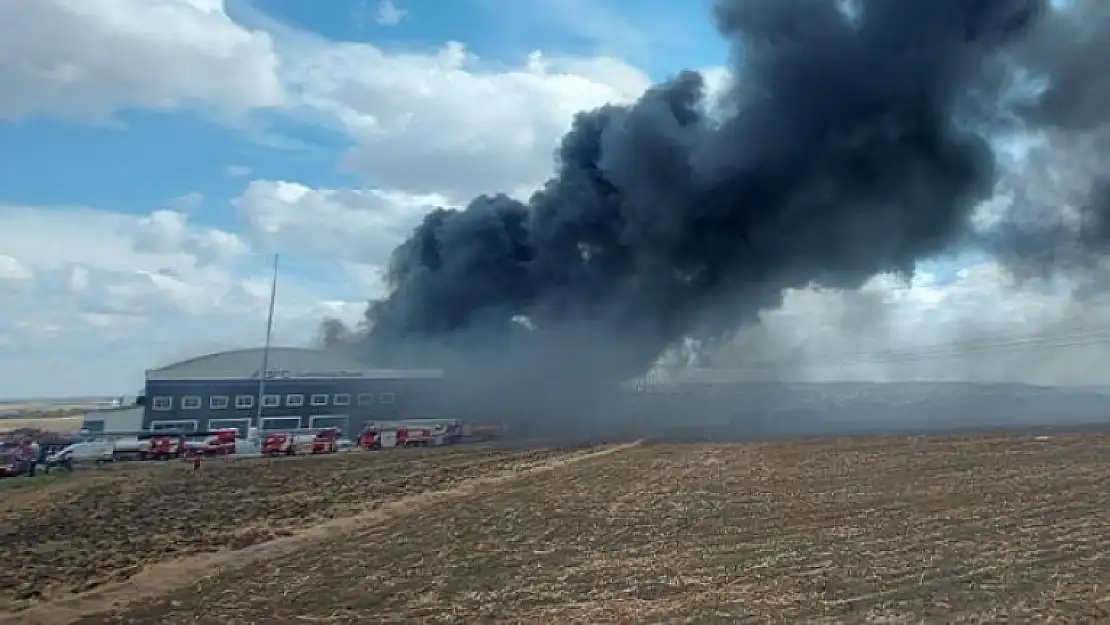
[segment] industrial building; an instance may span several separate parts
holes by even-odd
[[[146,431],[195,431],[234,427],[246,434],[250,427],[262,430],[337,427],[346,433],[359,433],[367,422],[439,417],[435,412],[444,375],[441,370],[385,370],[368,368],[365,364],[333,352],[305,348],[271,347],[266,355],[266,373],[262,374],[263,348],[237,350],[204,355],[147,371],[140,419],[131,411],[119,411],[119,420],[109,410],[90,414],[85,427],[91,431],[114,432],[141,430]]]
[[[83,420],[82,429],[94,434],[98,434],[106,432],[134,432],[143,430],[144,406],[127,406],[118,408],[100,409],[86,412]]]

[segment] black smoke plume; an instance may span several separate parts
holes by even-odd
[[[1088,7],[1101,21],[1075,20],[1076,2],[1065,12],[1042,0],[719,0],[714,7],[718,30],[732,45],[732,84],[721,108],[708,107],[703,76],[688,70],[652,88],[630,106],[607,106],[579,114],[556,152],[556,173],[526,204],[502,195],[478,197],[461,210],[435,209],[393,254],[388,272],[389,295],[368,308],[366,329],[352,346],[377,364],[441,366],[476,383],[466,386],[475,394],[528,397],[528,406],[583,407],[583,397],[642,372],[669,346],[687,337],[718,339],[780,304],[784,289],[814,285],[853,289],[880,272],[911,274],[917,261],[969,243],[1017,257],[1061,234],[1055,226],[972,233],[972,211],[997,188],[996,158],[987,136],[1008,129],[1092,127],[1106,118],[1106,98],[1091,100],[1086,79],[1105,55],[1105,3]],[[1039,71],[1049,88],[1015,99],[1015,76]],[[1097,219],[1073,244],[1104,236],[1108,229]]]

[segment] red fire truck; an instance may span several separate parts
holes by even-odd
[[[379,450],[382,448],[381,433],[381,428],[369,424],[360,436],[359,445],[362,449],[369,450]]]
[[[186,451],[186,438],[180,434],[155,433],[157,434],[144,434],[139,436],[139,456],[141,460],[166,460],[181,457]]]
[[[315,454],[330,453],[335,453],[339,451],[339,446],[340,430],[337,428],[326,428],[316,433],[311,444],[311,453]]]
[[[234,428],[228,428],[214,430],[205,434],[199,445],[197,445],[193,448],[200,451],[207,456],[222,456],[235,454],[236,448],[236,441],[239,435],[239,431]]]
[[[269,432],[262,441],[261,451],[263,455],[275,456],[280,455],[294,455],[307,451],[313,454],[338,452],[340,432],[337,428],[327,428],[322,430]]]
[[[414,427],[406,427],[398,427],[396,431],[397,440],[396,445],[399,447],[424,447],[437,445],[439,442],[430,428]]]

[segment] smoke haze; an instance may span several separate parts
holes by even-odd
[[[433,210],[390,258],[387,297],[370,305],[364,330],[351,335],[339,326],[326,331],[365,359],[384,366],[439,366],[467,379],[471,400],[514,389],[522,402],[561,411],[646,370],[663,354],[686,364],[750,364],[771,379],[814,360],[814,348],[801,344],[818,323],[835,327],[843,352],[845,337],[878,338],[891,327],[890,306],[858,289],[881,276],[911,277],[919,261],[956,251],[988,253],[1015,277],[1014,288],[1063,273],[1095,282],[1109,237],[1110,180],[1105,162],[1110,75],[1101,65],[1110,54],[1110,4],[1089,0],[1054,4],[1044,0],[717,0],[712,17],[731,46],[731,85],[716,108],[707,105],[704,76],[687,70],[648,90],[636,103],[581,112],[557,149],[555,175],[525,203],[502,195],[477,197],[464,208]],[[816,288],[844,289],[839,322],[816,318],[772,321],[785,296]],[[1017,134],[1037,141],[1024,168],[998,147]],[[974,379],[975,360],[960,355],[947,359],[949,376]],[[1067,180],[1051,178],[1037,159],[1068,162]],[[953,338],[966,342],[982,339],[974,327]],[[799,338],[792,347],[781,339],[792,327]]]

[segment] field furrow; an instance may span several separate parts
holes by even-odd
[[[1110,437],[1080,436],[1043,439],[1012,437],[845,439],[745,445],[642,445],[602,455],[574,455],[576,463],[548,462],[542,472],[518,470],[508,479],[471,479],[455,494],[392,507],[392,513],[228,571],[204,571],[203,579],[127,605],[86,615],[79,623],[205,623],[227,625],[268,622],[391,623],[803,623],[1102,622],[1110,619],[1110,506]],[[392,468],[372,497],[388,500],[388,493],[445,483],[441,474],[476,476],[505,465],[534,466],[543,459],[397,455],[389,463],[413,459],[427,464]],[[351,466],[344,477],[287,479],[332,484],[371,469]],[[178,524],[160,530],[174,536],[192,536]],[[254,497],[279,511],[289,508]]]

